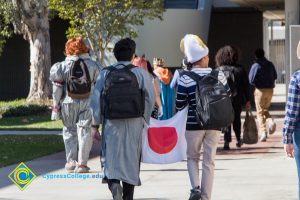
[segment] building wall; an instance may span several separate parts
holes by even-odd
[[[161,57],[165,59],[165,65],[169,67],[176,67],[180,66],[182,61],[183,55],[179,48],[180,41],[186,33],[191,33],[199,35],[206,43],[207,41],[210,18],[211,6],[211,2],[207,1],[204,8],[199,10],[193,9],[167,9],[163,17],[163,21],[157,20],[152,21],[146,20],[144,26],[138,27],[138,31],[139,37],[135,40],[137,44],[137,53],[140,55],[145,54],[147,59],[151,61],[155,57]]]
[[[19,35],[15,35],[8,40],[3,53],[0,58],[0,100],[9,100],[22,98],[26,98],[28,94],[30,85],[30,73],[29,69],[30,65],[29,58],[30,60],[29,44]],[[52,64],[56,62],[64,59],[64,47],[66,40],[65,34],[67,26],[67,23],[59,19],[55,19],[50,22],[50,30],[51,52],[51,60]]]
[[[223,46],[228,45],[233,45],[239,48],[241,52],[241,56],[240,63],[249,70],[253,62],[254,56],[254,52],[258,47],[263,48],[263,15],[261,11],[251,9],[237,8],[219,8],[217,9],[213,9],[212,12],[210,27],[209,31],[208,46],[210,50],[210,65],[215,66],[214,57],[218,49]]]
[[[254,61],[254,52],[258,47],[263,48],[263,12],[251,9],[239,8],[214,8],[212,12],[210,27],[209,31],[208,46],[210,50],[210,66],[214,68],[215,64],[214,57],[219,48],[226,45],[233,45],[239,48],[241,53],[240,58],[240,64],[249,72],[250,68]],[[251,87],[252,95],[255,88]],[[253,95],[251,99],[253,105],[254,100]]]

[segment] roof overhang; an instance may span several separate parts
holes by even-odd
[[[259,10],[263,12],[264,14],[264,18],[271,20],[284,20],[285,18],[284,4],[285,4],[284,0],[228,0],[231,2],[240,6],[241,7],[251,7]]]
[[[284,0],[229,0],[232,2],[242,7],[252,7],[258,9],[262,11],[271,10],[284,10]]]

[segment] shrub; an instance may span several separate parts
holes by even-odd
[[[40,114],[47,112],[50,110],[48,102],[44,102],[40,103],[36,102],[34,103],[27,103],[25,99],[20,99],[22,100],[6,101],[0,101],[0,115],[3,117],[9,117],[24,116]]]

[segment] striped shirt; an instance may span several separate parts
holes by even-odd
[[[176,109],[178,110],[182,110],[185,106],[189,106],[187,123],[186,124],[186,130],[201,130],[202,128],[197,122],[195,115],[194,116],[196,105],[195,93],[196,89],[196,82],[188,76],[186,75],[182,75],[178,80],[177,94],[176,101]],[[204,76],[210,73],[211,73],[212,69],[210,68],[193,68],[192,71],[196,73],[200,76]],[[219,81],[223,84],[228,92],[230,91],[226,78],[223,72],[219,71],[218,77]]]
[[[289,85],[288,92],[288,97],[286,105],[286,111],[284,123],[283,128],[283,143],[286,144],[292,144],[293,142],[292,135],[294,132],[296,126],[297,125],[295,124],[300,122],[300,115],[299,111],[300,107],[300,70],[299,70],[292,75]]]

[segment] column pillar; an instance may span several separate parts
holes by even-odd
[[[285,68],[286,72],[286,79],[285,77],[286,83],[286,88],[288,87],[290,76],[292,73],[290,63],[290,25],[298,25],[299,23],[299,14],[300,10],[299,8],[300,4],[300,0],[286,0],[285,3],[285,38],[286,36],[285,45],[285,58],[286,64]]]

